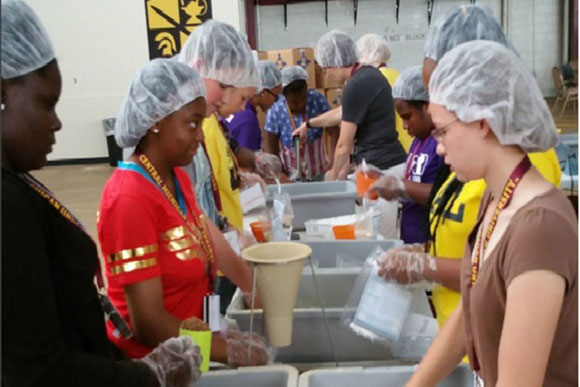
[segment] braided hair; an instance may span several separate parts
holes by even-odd
[[[433,246],[433,255],[437,256],[436,243],[437,230],[440,224],[444,223],[463,187],[464,183],[455,178],[447,185],[439,203],[432,216],[431,215],[431,211],[435,197],[440,189],[448,178],[451,172],[448,165],[443,164],[433,185],[426,207],[427,227],[428,227],[427,234],[429,236],[429,240]]]

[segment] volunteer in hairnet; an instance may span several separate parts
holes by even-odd
[[[282,176],[282,168],[280,159],[276,156],[261,151],[262,147],[262,129],[258,120],[257,111],[258,106],[265,114],[277,100],[282,90],[282,77],[281,72],[273,62],[264,60],[257,63],[261,79],[261,86],[258,93],[248,100],[244,110],[223,116],[223,120],[229,129],[229,143],[238,160],[240,168],[256,172],[263,178],[272,183],[277,179],[285,181],[288,179]],[[258,152],[255,154],[251,151]]]
[[[354,68],[358,58],[355,42],[345,33],[338,31],[330,31],[322,36],[317,43],[316,56],[318,62],[330,77],[349,79],[343,94],[342,117],[339,137],[332,168],[326,175],[327,180],[345,179],[350,170],[350,156],[355,164],[359,164],[364,160],[382,170],[389,170],[402,175],[406,154],[399,140],[395,127],[395,116],[391,88],[388,82],[376,67],[368,66],[362,66],[358,68]]]
[[[107,339],[104,312],[109,318],[113,311],[100,303],[94,282],[96,274],[100,279],[99,260],[96,246],[79,220],[40,182],[29,173],[43,167],[55,141],[55,134],[62,126],[55,110],[61,93],[62,78],[52,45],[45,29],[31,8],[21,0],[2,0],[1,7],[2,191],[2,385],[7,386],[181,386],[190,384],[199,376],[200,352],[190,338],[173,338],[163,341],[148,355],[137,361],[130,361]]]
[[[202,125],[204,140],[192,163],[185,168],[195,182],[196,194],[204,211],[223,232],[236,231],[230,234],[234,241],[232,246],[240,245],[240,241],[235,241],[237,233],[243,230],[243,212],[239,196],[240,188],[240,179],[237,159],[230,147],[218,120],[218,110],[227,103],[236,89],[236,94],[243,93],[254,95],[261,82],[255,59],[245,38],[229,24],[211,20],[198,27],[190,36],[178,56],[179,61],[187,64],[197,70],[204,80],[208,95],[208,99],[211,103],[213,93],[222,94],[224,88],[230,89],[226,100],[217,99],[212,109],[208,110],[208,115]],[[229,279],[223,277],[220,270],[217,292],[221,297],[222,311],[228,305],[235,288]]]
[[[275,64],[270,61],[262,60],[257,64],[261,79],[261,87],[257,94],[246,103],[245,110],[234,114],[232,118],[227,121],[233,138],[235,138],[240,145],[254,151],[260,151],[262,148],[262,132],[258,120],[256,107],[259,107],[263,113],[267,113],[271,106],[277,101],[282,89],[282,77],[281,72]]]
[[[433,184],[443,163],[442,159],[436,152],[436,142],[431,133],[433,129],[433,124],[427,110],[429,102],[429,96],[425,89],[421,76],[421,66],[416,66],[403,71],[395,83],[393,89],[393,97],[395,101],[395,107],[403,119],[404,128],[414,137],[405,168],[405,173],[403,177],[399,176],[384,175],[370,187],[369,193],[375,191],[383,198],[387,200],[400,200],[402,204],[402,211],[400,237],[406,243],[423,243],[427,241],[427,219],[424,213],[424,205],[428,201]]]
[[[444,164],[435,182],[427,205],[429,216],[429,242],[427,246],[419,245],[406,245],[386,253],[395,262],[392,270],[385,270],[385,275],[390,278],[394,278],[403,283],[414,282],[424,279],[437,283],[433,290],[432,299],[439,325],[443,326],[458,305],[460,298],[460,266],[468,236],[475,224],[481,201],[486,185],[483,179],[465,182],[457,179],[456,174]],[[435,22],[427,38],[424,52],[431,57],[440,60],[446,52],[458,44],[479,39],[496,41],[511,48],[511,44],[502,32],[498,22],[487,8],[480,5],[461,5],[454,8]],[[561,173],[554,149],[543,152],[537,152],[528,154],[532,163],[546,179],[558,187]],[[423,67],[423,76],[429,78],[432,71],[426,71]]]
[[[203,210],[222,230],[226,230],[231,223],[238,230],[243,227],[242,213],[239,197],[239,181],[235,165],[235,160],[227,150],[228,148],[217,118],[213,113],[228,100],[233,88],[259,87],[260,79],[254,58],[246,39],[229,24],[212,20],[201,25],[191,34],[178,56],[178,60],[197,70],[204,80],[208,98],[208,118],[203,122],[204,141],[192,164],[185,168],[195,184],[197,198]],[[227,181],[218,180],[217,176],[228,176]],[[211,170],[220,167],[219,171]],[[214,152],[219,149],[220,153]]]
[[[399,76],[399,72],[393,68],[387,66],[391,56],[391,51],[387,42],[384,38],[377,34],[370,33],[362,36],[357,40],[358,61],[360,66],[366,65],[376,67],[387,80],[392,89],[396,81]],[[395,109],[395,127],[397,131],[398,138],[405,151],[408,152],[413,139],[403,127],[403,122],[400,116]]]
[[[571,204],[563,192],[547,181],[531,163],[527,152],[547,150],[556,144],[557,139],[554,121],[536,81],[524,62],[511,50],[498,43],[480,40],[461,44],[444,55],[431,75],[429,87],[430,99],[429,110],[436,128],[433,134],[438,142],[438,150],[462,182],[484,178],[487,186],[476,225],[468,240],[461,269],[461,302],[439,333],[407,386],[435,385],[447,376],[467,353],[477,377],[487,386],[576,386],[578,382],[578,222]]]
[[[322,180],[329,166],[329,161],[322,137],[324,128],[314,127],[309,131],[305,142],[300,145],[300,166],[297,165],[295,143],[291,134],[299,125],[320,114],[330,110],[330,106],[324,96],[316,90],[308,90],[307,83],[308,74],[305,69],[300,66],[292,66],[282,69],[282,82],[283,90],[280,98],[271,108],[268,112],[265,125],[266,136],[264,145],[265,151],[274,155],[280,155],[285,170],[290,173],[300,170],[304,177],[308,180]],[[280,150],[279,144],[283,145]]]
[[[252,293],[252,274],[245,262],[235,253],[219,230],[198,208],[189,178],[180,167],[190,164],[203,138],[201,125],[206,113],[205,90],[201,77],[189,67],[172,59],[155,59],[147,64],[136,74],[121,108],[116,123],[116,139],[121,145],[136,146],[136,151],[126,163],[121,163],[106,184],[100,204],[100,218],[97,225],[102,253],[106,260],[109,296],[134,333],[133,337],[120,337],[108,323],[109,337],[131,357],[139,358],[147,354],[158,342],[177,335],[182,321],[191,317],[204,318],[204,311],[211,316],[214,305],[206,299],[213,293],[216,270],[220,269],[246,292]],[[213,333],[211,341],[211,359],[232,365],[257,365],[266,363],[267,356],[263,342],[258,337],[252,344],[253,338],[247,333],[242,341],[239,332],[234,336],[229,332]],[[255,347],[252,359],[248,358],[248,345]]]

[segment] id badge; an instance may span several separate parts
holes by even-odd
[[[221,318],[220,311],[220,296],[216,294],[209,294],[204,297],[203,310],[203,317],[204,321],[208,324],[212,332],[217,332],[221,330],[220,323]]]

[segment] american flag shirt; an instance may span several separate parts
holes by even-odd
[[[282,94],[277,102],[268,110],[265,126],[265,130],[278,136],[283,148],[280,151],[280,155],[284,168],[288,171],[292,171],[296,170],[295,147],[292,137],[293,127],[285,99]],[[323,132],[323,128],[313,128],[308,130],[306,143],[301,147],[300,154],[300,159],[306,166],[305,175],[307,179],[312,179],[326,172],[330,164],[322,138]],[[306,115],[298,115],[292,114],[293,119],[296,127],[299,127],[304,121],[317,116],[325,112],[330,110],[330,106],[324,96],[316,90],[308,90],[307,94],[306,111]]]

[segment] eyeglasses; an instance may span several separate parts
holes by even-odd
[[[458,117],[439,128],[434,128],[436,129],[432,130],[431,134],[438,143],[442,142],[444,138],[449,127],[455,123],[459,121]]]
[[[280,95],[273,92],[269,89],[264,89],[264,91],[272,96],[277,100],[278,100],[279,96]]]

